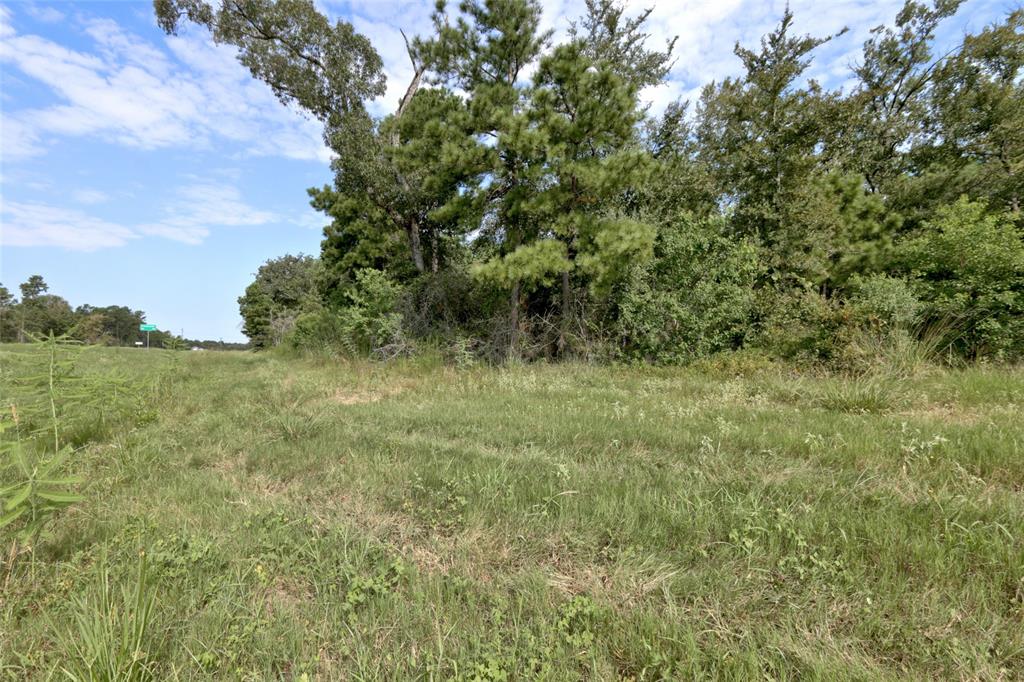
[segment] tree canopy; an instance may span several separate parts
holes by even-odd
[[[486,357],[624,356],[673,361],[751,344],[773,352],[836,359],[852,336],[871,327],[858,312],[873,309],[872,296],[913,302],[914,316],[895,315],[909,335],[952,314],[990,330],[959,346],[972,355],[1022,356],[1024,339],[1012,318],[1023,294],[1012,272],[998,288],[999,306],[978,289],[961,290],[975,251],[966,235],[1000,240],[999,254],[1014,253],[1021,239],[1021,165],[1024,161],[1024,11],[1019,9],[948,49],[935,47],[940,25],[959,10],[962,0],[907,1],[893,20],[871,31],[843,89],[830,89],[807,77],[818,48],[839,36],[797,35],[789,8],[759,44],[734,46],[743,72],[705,86],[697,102],[676,102],[655,113],[640,99],[643,89],[663,83],[673,67],[675,40],[653,46],[645,27],[651,10],[632,14],[616,0],[591,0],[563,37],[543,30],[538,0],[467,0],[437,3],[430,32],[405,40],[413,75],[392,114],[374,118],[366,104],[385,90],[383,64],[371,41],[345,21],[330,21],[311,0],[155,0],[158,21],[171,33],[187,20],[207,28],[214,40],[236,46],[240,61],[286,103],[297,105],[324,123],[324,139],[336,154],[333,185],[310,190],[312,205],[329,217],[314,277],[301,277],[307,296],[277,300],[265,290],[287,258],[269,262],[240,301],[251,338],[270,346],[288,335],[267,333],[269,318],[294,320],[306,338],[369,314],[357,301],[391,301],[382,338],[386,347],[427,341],[472,349]],[[950,286],[968,303],[950,307]]]

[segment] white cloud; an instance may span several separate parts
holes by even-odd
[[[0,112],[0,164],[37,156],[44,153],[45,149],[40,143],[39,137],[33,127],[25,124],[17,118],[6,116]]]
[[[399,7],[393,8],[394,14],[381,13],[381,8],[387,9],[387,3],[371,4],[354,2],[352,23],[356,30],[369,38],[381,56],[387,81],[386,93],[371,102],[369,107],[372,112],[379,115],[395,111],[414,74],[402,34],[402,30],[411,42],[417,35],[427,36],[432,26],[430,19],[431,3],[415,4],[404,3]]]
[[[0,197],[0,247],[51,246],[77,251],[93,251],[103,248],[122,246],[131,240],[146,236],[155,236],[189,244],[200,244],[214,228],[255,226],[281,220],[276,214],[248,205],[236,187],[211,181],[198,181],[177,189],[162,211],[163,215],[155,221],[134,225],[120,224],[92,216],[80,210],[46,205],[41,203],[7,201]],[[71,194],[75,200],[84,203],[99,203],[109,198],[104,193],[93,190],[80,190]]]
[[[123,30],[114,20],[95,19],[84,22],[84,32],[95,42],[95,52],[75,51],[38,35],[18,34],[9,23],[10,12],[4,8],[0,14],[0,62],[46,85],[61,102],[41,109],[3,110],[0,114],[5,133],[5,158],[12,160],[40,154],[45,148],[38,143],[59,136],[95,136],[122,145],[145,149],[168,148],[206,148],[223,139],[241,143],[246,153],[327,162],[331,155],[322,143],[319,124],[281,105],[267,86],[254,80],[245,68],[237,63],[233,50],[212,45],[207,37],[196,32],[168,38],[163,46],[149,42]],[[18,134],[9,136],[8,128]]]
[[[57,23],[65,20],[65,15],[54,7],[52,4],[33,3],[28,5],[26,12],[31,16],[37,20],[46,23]]]
[[[134,148],[209,148],[226,140],[240,144],[247,154],[329,162],[331,152],[322,144],[320,123],[280,104],[266,85],[257,81],[237,62],[234,48],[213,44],[205,32],[190,29],[159,42],[144,40],[108,18],[84,20],[80,27],[96,46],[91,52],[73,50],[37,35],[19,34],[11,24],[11,11],[0,4],[0,63],[50,87],[60,103],[40,109],[0,111],[5,162],[43,154],[55,136],[93,136]],[[676,98],[693,98],[705,83],[740,73],[740,65],[732,50],[736,42],[755,48],[761,36],[775,27],[786,6],[785,0],[625,0],[629,15],[654,7],[645,28],[651,47],[659,47],[676,35],[675,62],[667,83],[642,93],[656,112]],[[413,73],[399,29],[411,37],[430,34],[432,3],[426,0],[317,0],[318,5],[351,20],[358,31],[368,36],[383,58],[388,91],[369,106],[379,116],[394,110]],[[891,21],[904,0],[791,0],[796,32],[825,36],[849,25],[851,32],[820,48],[807,75],[835,88],[849,83],[849,67],[872,26]],[[555,30],[555,41],[565,37],[570,22],[584,13],[585,0],[545,0],[542,27]],[[979,21],[999,14],[1001,0],[969,0],[959,14]],[[55,18],[53,6],[34,4],[28,12]]]
[[[166,216],[158,222],[138,226],[139,232],[191,244],[199,244],[207,237],[214,226],[252,226],[265,224],[279,219],[274,213],[254,208],[245,203],[237,187],[211,182],[200,182],[178,189],[174,200],[165,207]]]
[[[185,33],[167,38],[167,46],[175,57],[191,68],[193,81],[202,91],[200,117],[206,129],[215,131],[219,136],[248,144],[251,153],[262,155],[278,155],[296,159],[329,162],[332,154],[323,144],[320,123],[292,108],[283,106],[265,84],[254,79],[248,71],[237,62],[235,50],[231,47],[213,44],[204,33]]]
[[[102,191],[90,189],[80,189],[72,192],[72,197],[76,202],[89,205],[104,203],[110,199],[108,195]]]
[[[16,32],[10,22],[11,14],[10,10],[6,7],[0,4],[0,38],[7,38]]]
[[[137,236],[132,230],[123,226],[90,216],[78,210],[54,207],[36,203],[24,203],[3,200],[0,204],[0,245],[7,247],[53,246],[78,251],[93,251],[101,248],[121,246]]]
[[[295,225],[306,229],[320,231],[332,220],[324,215],[324,214],[314,210],[307,210],[300,214],[290,218],[289,222]]]
[[[673,53],[674,64],[665,84],[642,92],[643,100],[652,105],[652,110],[659,111],[676,98],[695,100],[704,84],[743,74],[741,64],[734,52],[735,43],[757,50],[760,38],[778,25],[787,4],[784,0],[660,0],[626,0],[627,15],[634,16],[649,8],[653,8],[645,27],[649,47],[660,50],[670,39],[677,38]],[[853,30],[840,39],[819,49],[814,64],[808,74],[830,85],[841,85],[848,72],[848,60],[838,59],[861,45],[871,27],[892,20],[904,0],[830,0],[824,12],[820,0],[790,0],[789,5],[794,14],[793,33],[825,37],[848,26]],[[562,8],[563,16],[550,19],[558,38],[564,36],[570,21],[586,12],[583,0],[569,0]]]

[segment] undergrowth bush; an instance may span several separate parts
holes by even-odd
[[[496,288],[485,283],[462,270],[449,270],[436,273],[426,273],[415,280],[403,291],[399,302],[404,324],[410,333],[419,338],[436,338],[447,340],[466,335],[484,337],[488,331],[489,321],[496,316],[507,316],[507,298]]]
[[[346,305],[336,309],[325,308],[299,316],[287,338],[289,345],[295,349],[332,354],[364,355],[396,347],[403,353],[407,353],[408,344],[405,338],[401,315],[394,310],[402,288],[378,270],[364,269],[357,272],[355,284],[344,291]]]
[[[717,352],[738,347],[746,335],[754,298],[753,284],[758,271],[758,252],[752,244],[732,239],[725,234],[726,225],[723,219],[695,219],[684,217],[675,224],[662,229],[655,244],[653,260],[634,269],[618,297],[618,315],[615,331],[625,357],[663,363],[685,362]]]
[[[901,265],[911,278],[930,319],[956,320],[963,328],[954,345],[960,353],[970,358],[987,357],[1012,360],[1024,357],[1024,237],[1019,226],[1008,216],[989,212],[985,204],[962,198],[954,204],[940,208],[932,221],[926,222],[919,232],[898,246],[898,257]]]
[[[816,291],[805,289],[779,289],[769,286],[758,291],[756,315],[758,319],[752,339],[753,344],[780,358],[806,362],[826,362],[835,356],[838,348],[837,334],[842,322],[839,306],[835,301],[826,298]]]
[[[299,314],[286,338],[291,348],[330,355],[369,356],[386,359],[425,350],[461,367],[477,361],[540,360],[628,361],[678,365],[742,349],[755,350],[769,357],[851,373],[891,371],[900,376],[911,375],[940,358],[1015,360],[1024,356],[1024,242],[1014,219],[989,211],[983,204],[963,200],[941,209],[906,240],[865,260],[863,270],[832,281],[800,279],[794,272],[766,271],[766,247],[733,233],[729,216],[693,218],[688,213],[662,223],[651,259],[634,267],[607,290],[595,291],[576,271],[569,273],[566,298],[560,281],[535,282],[521,297],[513,330],[508,284],[472,276],[472,258],[441,270],[395,279],[384,270],[356,269],[350,282],[322,307]]]
[[[887,330],[909,330],[918,322],[922,309],[922,305],[908,282],[903,279],[883,274],[877,274],[864,277],[855,277],[851,282],[846,304],[846,310],[852,323]]]
[[[868,372],[886,372],[902,376],[914,373],[930,360],[926,347],[919,342],[921,304],[906,280],[880,273],[866,277],[853,277],[849,284],[849,292],[839,313],[841,324],[837,329],[834,356],[832,360],[833,367],[857,374]]]

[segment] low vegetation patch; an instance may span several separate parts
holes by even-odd
[[[124,400],[98,411],[56,386],[58,425],[80,435],[58,467],[74,500],[53,512],[39,536],[19,540],[24,518],[5,526],[0,608],[0,677],[8,679],[455,679],[930,678],[1011,679],[1024,675],[1024,523],[1021,403],[1024,375],[1014,369],[933,370],[900,379],[797,375],[779,366],[737,359],[689,370],[553,365],[455,370],[418,361],[337,363],[264,355],[83,348],[62,381],[122,386]],[[13,403],[29,422],[46,353],[20,346],[2,348],[5,415]],[[21,445],[46,460],[53,452],[42,416]],[[18,466],[4,460],[5,485]]]

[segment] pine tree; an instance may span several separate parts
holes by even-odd
[[[467,110],[457,126],[447,128],[453,139],[446,145],[447,161],[465,174],[461,191],[436,213],[438,219],[468,223],[493,243],[498,255],[485,270],[509,290],[509,347],[514,353],[518,343],[522,290],[546,281],[552,264],[565,260],[547,244],[538,244],[539,231],[523,205],[531,197],[535,172],[528,163],[540,153],[544,141],[531,124],[528,110],[529,88],[519,80],[523,70],[538,58],[551,36],[540,31],[541,7],[536,0],[466,0],[459,4],[459,14],[451,20],[442,1],[434,14],[435,38],[416,45],[439,82],[468,93]]]

